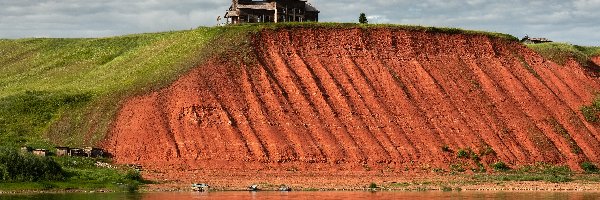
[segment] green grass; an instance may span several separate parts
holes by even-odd
[[[582,162],[580,165],[581,168],[587,173],[598,173],[600,170],[594,163],[590,162]]]
[[[146,181],[128,179],[127,172],[125,172],[113,169],[67,169],[67,172],[73,176],[61,181],[48,181],[26,182],[0,182],[0,191],[29,191],[50,190],[54,191],[71,190],[93,191],[98,190],[123,191],[132,192],[138,190],[140,185],[147,183]]]
[[[34,39],[0,40],[0,95],[0,145],[16,146],[20,145],[47,146],[57,143],[64,145],[92,144],[102,139],[120,100],[130,95],[142,93],[159,88],[175,80],[177,76],[202,62],[206,55],[204,46],[225,30],[217,28],[200,28],[195,30],[133,35],[109,38],[87,39]],[[87,138],[82,134],[91,129],[97,131]]]
[[[597,96],[593,101],[591,105],[585,105],[580,108],[580,110],[586,120],[586,121],[595,123],[599,121],[599,117],[598,116],[600,113],[600,96]]]
[[[574,45],[563,43],[557,43],[554,42],[550,43],[530,44],[526,45],[541,55],[545,58],[563,66],[569,59],[573,59],[581,64],[585,66],[591,65],[589,62],[591,58],[596,56],[600,56],[600,47],[589,47]]]
[[[504,162],[500,161],[498,162],[494,163],[490,166],[496,171],[508,171],[510,169]]]
[[[288,23],[266,24],[244,24],[236,25],[234,26],[253,27],[253,30],[271,29],[273,30],[280,29],[303,28],[324,28],[343,29],[356,28],[371,29],[382,28],[402,30],[413,31],[419,31],[433,33],[458,34],[486,36],[492,38],[499,38],[511,41],[519,41],[518,38],[508,34],[493,32],[466,30],[458,28],[448,27],[430,27],[411,25],[385,24],[362,24],[352,23],[310,22],[292,22]]]
[[[140,185],[148,182],[142,179],[141,175],[136,171],[123,167],[103,168],[95,166],[96,162],[111,162],[107,159],[79,157],[42,157],[36,156],[30,153],[23,153],[13,149],[2,147],[0,150],[0,191],[17,191],[50,190],[56,191],[65,190],[100,190],[123,191],[136,191]]]
[[[565,166],[556,166],[548,164],[543,163],[539,163],[534,165],[529,165],[521,167],[522,168],[512,170],[505,165],[505,164],[501,162],[496,163],[491,166],[497,171],[502,173],[492,174],[477,174],[473,176],[473,179],[482,182],[507,181],[542,181],[554,183],[570,182],[574,180],[574,174],[569,167]]]

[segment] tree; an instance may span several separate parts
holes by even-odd
[[[367,18],[365,13],[360,13],[359,19],[359,23],[363,24],[367,24],[368,22]]]

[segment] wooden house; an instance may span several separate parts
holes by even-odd
[[[69,155],[72,156],[87,156],[84,151],[83,149],[77,148],[71,148],[69,151]]]
[[[232,4],[225,14],[225,18],[227,19],[227,23],[233,24],[244,23],[289,22],[305,22],[318,21],[318,15],[320,11],[313,6],[305,0],[233,0]]]
[[[69,152],[70,148],[68,147],[56,147],[56,156],[69,156]]]
[[[86,156],[91,157],[102,157],[104,153],[104,151],[103,150],[99,148],[89,147],[85,147],[83,150],[86,155]]]
[[[32,151],[33,154],[38,156],[42,156],[44,157],[48,155],[49,151],[45,149],[36,149]]]
[[[546,38],[532,38],[526,35],[521,41],[522,43],[529,44],[534,44],[545,43],[554,42]]]

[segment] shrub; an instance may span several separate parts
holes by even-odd
[[[40,181],[45,181],[64,180],[67,175],[60,165],[50,158],[46,157],[40,157],[29,154],[19,154],[15,149],[0,148],[0,176],[2,181],[17,182],[26,182],[31,181],[35,182]]]
[[[126,190],[129,192],[137,192],[135,191],[139,190],[139,185],[141,185],[137,182],[134,182],[126,184]]]
[[[592,106],[583,106],[581,109],[581,111],[585,118],[588,122],[598,122],[599,118],[598,117],[598,110],[596,107]]]
[[[510,169],[504,162],[500,161],[498,162],[497,162],[493,164],[492,163],[492,168],[496,171],[506,171]]]
[[[447,186],[442,186],[441,189],[443,192],[451,192],[452,190],[452,188]]]
[[[485,167],[482,163],[478,162],[476,163],[477,167],[472,169],[473,172],[479,173],[483,173],[487,171],[485,168]]]
[[[441,147],[442,151],[445,152],[452,152],[452,151],[448,145],[445,145]]]
[[[480,151],[480,155],[484,156],[489,155],[495,155],[496,153],[489,145],[485,145]]]
[[[141,175],[138,171],[134,170],[130,170],[126,173],[125,178],[126,179],[132,181],[137,181],[142,182],[143,180],[142,176]]]
[[[474,152],[471,151],[469,156],[471,160],[476,161],[474,162],[479,162],[481,159],[479,155]]]
[[[461,164],[454,164],[450,165],[450,170],[453,172],[465,172],[466,170],[464,168]]]
[[[469,153],[468,151],[464,149],[460,149],[459,151],[458,149],[457,156],[459,158],[467,158],[469,157]]]
[[[0,182],[5,181],[5,179],[9,178],[8,177],[7,171],[6,170],[4,166],[2,165],[0,165]]]
[[[378,187],[376,183],[373,182],[369,184],[369,189],[377,189]]]
[[[590,173],[596,173],[600,170],[598,168],[594,163],[590,162],[584,162],[580,164],[581,167],[585,172]]]

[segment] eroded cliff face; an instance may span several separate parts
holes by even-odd
[[[150,94],[135,97],[125,102],[117,117],[110,137],[105,144],[118,163],[138,163],[152,168],[175,169],[183,166],[187,169],[233,170],[238,169],[310,170],[447,168],[453,164],[463,163],[466,168],[475,165],[474,159],[458,159],[456,153],[461,149],[471,149],[487,164],[500,161],[515,165],[543,162],[569,165],[575,169],[581,161],[600,162],[600,133],[597,126],[586,122],[579,110],[582,105],[589,104],[600,87],[597,80],[586,75],[585,70],[575,62],[560,66],[544,59],[529,49],[517,43],[485,36],[435,33],[390,29],[326,29],[295,28],[286,30],[263,30],[253,41],[255,60],[246,65],[215,61],[197,68],[164,89]]]

